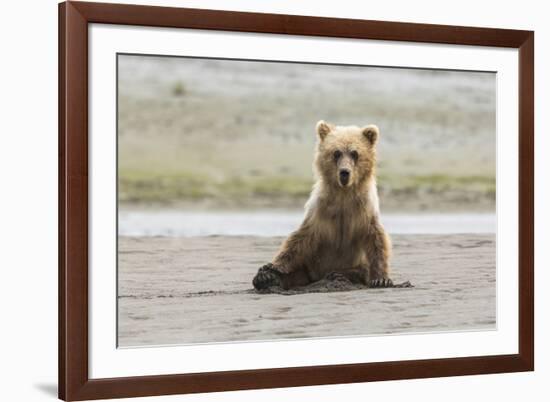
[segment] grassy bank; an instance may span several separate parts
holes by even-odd
[[[222,208],[243,207],[300,208],[309,195],[313,183],[312,179],[290,176],[243,176],[229,177],[221,179],[204,174],[191,173],[173,174],[156,174],[152,172],[139,172],[134,175],[126,174],[119,179],[119,201],[123,204],[163,206],[171,206],[183,204],[195,205],[200,207],[201,203]],[[444,211],[461,209],[466,210],[487,210],[494,207],[495,191],[495,181],[493,177],[477,176],[424,175],[401,177],[380,175],[379,180],[379,189],[385,210],[395,210],[399,211],[433,209]]]

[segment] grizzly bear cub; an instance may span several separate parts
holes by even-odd
[[[345,278],[354,283],[361,283],[371,287],[392,287],[393,283],[389,277],[389,256],[391,247],[389,238],[380,222],[379,203],[375,177],[376,157],[376,146],[379,135],[379,128],[373,124],[361,128],[354,126],[337,126],[321,121],[316,126],[318,138],[314,166],[317,179],[305,208],[305,216],[301,226],[288,237],[272,262],[260,268],[253,280],[254,287],[259,290],[277,286],[288,289],[306,285],[324,278],[331,279]]]

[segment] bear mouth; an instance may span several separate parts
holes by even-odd
[[[340,185],[340,186],[344,188],[349,186],[351,182],[349,178],[344,178],[340,177],[338,180],[338,182]]]

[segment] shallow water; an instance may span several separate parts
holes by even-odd
[[[129,211],[125,210],[119,212],[119,236],[167,236],[184,237],[222,235],[226,236],[241,235],[266,236],[285,236],[298,227],[303,219],[303,211],[272,211],[268,210],[244,212],[226,211],[139,210]],[[443,214],[383,214],[382,222],[389,233],[396,234],[442,234],[465,233],[496,233],[496,216],[492,213],[447,213]]]

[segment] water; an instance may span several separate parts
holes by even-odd
[[[163,236],[186,237],[220,235],[286,236],[300,225],[303,218],[303,211],[273,211],[267,210],[246,212],[220,211],[136,210],[136,211],[119,211],[119,235],[126,236]],[[383,214],[382,222],[389,233],[396,234],[440,234],[463,233],[496,233],[496,216],[492,213],[447,213],[443,214]]]

